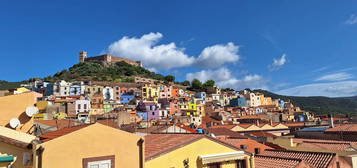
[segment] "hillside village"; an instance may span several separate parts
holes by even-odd
[[[132,82],[126,82],[91,80],[57,80],[53,82],[39,79],[8,90],[0,90],[0,167],[34,167],[38,168],[57,167],[136,167],[141,168],[196,167],[223,168],[227,167],[250,168],[298,167],[325,168],[329,167],[340,168],[357,167],[357,125],[349,118],[326,116],[318,116],[295,105],[288,100],[274,99],[261,93],[249,89],[239,90],[226,90],[214,85],[206,87],[204,91],[191,89],[192,85],[185,86],[173,81],[164,81],[136,76]],[[136,66],[142,67],[141,62],[118,57],[107,54],[95,57],[88,57],[86,52],[82,51],[79,57],[80,62],[97,62],[104,66],[108,66],[121,62]]]

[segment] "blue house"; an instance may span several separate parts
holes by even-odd
[[[144,120],[142,121],[147,121],[148,119],[148,112],[137,112],[136,114]]]
[[[136,97],[132,94],[124,93],[120,95],[121,101],[119,102],[124,103],[128,103]]]
[[[204,92],[199,92],[195,94],[195,98],[199,98],[205,100],[206,100],[206,93]]]
[[[53,95],[53,86],[54,88],[53,83],[49,83],[45,82],[47,83],[44,82],[45,92],[45,96],[48,96]]]
[[[248,104],[245,98],[244,97],[240,97],[238,98],[234,98],[230,100],[230,106],[233,107],[238,106],[243,107],[247,107],[248,105],[246,104]]]
[[[285,106],[285,101],[283,100],[279,100],[279,106],[282,108],[286,107]]]

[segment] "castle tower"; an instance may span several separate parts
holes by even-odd
[[[79,54],[80,63],[86,62],[85,61],[85,60],[87,56],[87,52],[85,51],[81,51]]]

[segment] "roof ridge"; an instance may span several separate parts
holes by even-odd
[[[268,156],[257,154],[259,155],[255,155],[255,157],[259,157],[272,158],[279,159],[290,160],[302,162],[303,160],[302,159],[292,158],[284,157],[272,156]]]
[[[319,144],[317,143],[328,144],[343,144],[350,145],[350,143],[346,142],[323,142],[319,141],[321,142],[309,141],[301,141],[304,143],[315,143]]]
[[[266,151],[281,152],[289,152],[302,153],[306,153],[321,154],[325,154],[336,155],[336,153],[324,152],[320,152],[306,151],[302,151],[288,150],[283,150],[269,149],[264,150]]]

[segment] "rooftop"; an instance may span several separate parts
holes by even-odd
[[[199,134],[151,134],[144,137],[145,139],[144,144],[145,142],[145,160],[150,160],[163,154],[168,153],[172,151],[192,143],[201,139],[206,138],[221,144],[228,147],[232,148],[236,150],[240,150],[241,149],[234,147],[236,146],[231,145],[219,140],[205,135]]]
[[[335,125],[335,127],[327,129],[327,130],[324,131],[327,132],[352,132],[357,133],[357,124],[343,124],[339,125]]]
[[[0,133],[1,131],[0,137],[0,141],[11,144],[21,147],[27,147],[27,145],[31,144],[32,141],[36,139],[36,137],[32,135],[18,131],[8,128],[1,126],[0,127]]]
[[[293,159],[277,157],[270,156],[266,156],[256,155],[255,158],[255,167],[258,168],[296,168],[300,165],[302,164],[306,164],[303,160],[299,159]],[[309,165],[308,167],[310,167]],[[270,164],[267,164],[268,163]]]
[[[265,156],[275,157],[279,157],[289,159],[300,159],[304,161],[310,165],[316,168],[326,168],[334,158],[336,155],[335,153],[315,152],[298,151],[286,150],[274,150],[268,149],[261,153],[260,155]]]

